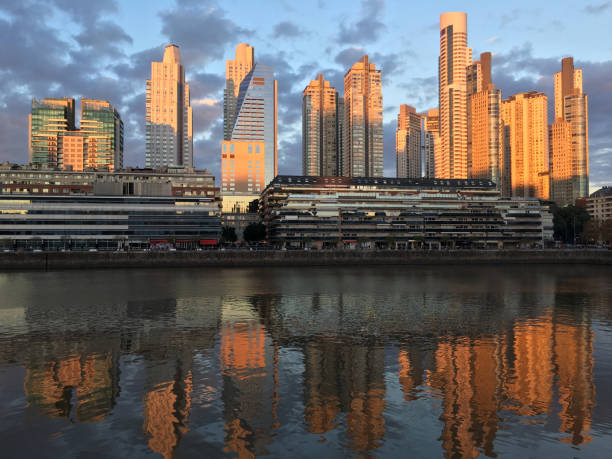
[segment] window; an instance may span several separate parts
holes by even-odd
[[[248,147],[248,153],[252,153],[252,145],[249,144]]]
[[[258,145],[256,145],[255,153],[257,154],[260,153],[260,146]]]
[[[227,153],[227,144],[223,144],[223,152],[226,153]]]
[[[233,153],[235,151],[234,146],[235,148],[234,144],[230,144],[230,152]]]

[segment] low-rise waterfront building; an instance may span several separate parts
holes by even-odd
[[[432,248],[447,247],[540,247],[552,240],[552,216],[547,205],[536,199],[502,198],[494,183],[488,180],[478,180],[375,178],[277,176],[262,193],[262,209],[270,243],[284,247],[304,247],[333,248],[337,247],[408,248],[420,246]]]
[[[243,240],[244,229],[250,224],[260,222],[260,218],[257,205],[260,195],[256,194],[240,193],[222,193],[222,226],[233,227],[239,240]]]
[[[206,170],[199,171],[187,168],[127,169],[117,172],[91,170],[81,171],[69,171],[52,168],[34,168],[5,163],[0,166],[0,245],[6,248],[77,249],[89,248],[112,249],[161,245],[190,248],[217,244],[221,230],[221,198],[213,176]]]
[[[600,222],[612,219],[612,187],[606,186],[592,193],[586,200],[586,210],[592,218]]]

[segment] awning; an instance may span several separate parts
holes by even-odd
[[[218,241],[214,239],[202,239],[204,240],[200,240],[200,245],[206,246],[210,246],[217,245],[218,243]]]

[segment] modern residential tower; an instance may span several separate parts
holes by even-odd
[[[440,178],[465,179],[468,175],[467,116],[467,68],[471,61],[471,49],[467,45],[467,14],[459,12],[449,12],[440,15],[440,45],[439,68],[439,107],[441,144],[440,153],[441,158],[436,162],[440,167],[436,169],[436,175]]]
[[[353,177],[383,177],[383,133],[382,114],[383,106],[381,82],[381,72],[375,68],[375,64],[370,62],[366,54],[345,74],[344,83],[344,107],[343,150],[342,155],[343,175]]]
[[[587,95],[582,92],[582,69],[574,69],[573,58],[569,57],[562,60],[562,71],[555,74],[555,119],[554,124],[550,126],[550,149],[551,199],[561,206],[572,204],[579,198],[588,196],[589,186],[588,141],[588,102]]]
[[[302,117],[302,167],[303,175],[310,176],[339,176],[339,164],[338,119],[337,115],[338,109],[338,93],[320,73],[316,80],[311,81],[309,85],[303,90]]]
[[[274,69],[257,61],[239,83],[236,79],[242,74],[235,70],[237,64],[229,62],[227,66],[226,83],[227,81],[226,97],[231,100],[224,103],[227,108],[233,105],[232,85],[239,85],[238,95],[235,102],[235,112],[225,111],[229,119],[224,120],[226,125],[230,126],[222,143],[222,193],[250,193],[257,194],[277,175],[277,83],[274,77]],[[237,56],[243,51],[248,56],[250,52],[248,45],[238,45]]]
[[[509,157],[509,170],[504,174],[508,189],[502,189],[502,195],[507,196],[526,198],[532,197],[549,200],[548,126],[547,121],[547,95],[533,91],[512,96],[502,102],[502,117],[504,140],[504,158]]]
[[[436,173],[437,161],[441,160],[440,150],[441,146],[441,141],[439,132],[439,109],[432,109],[428,110],[424,120],[425,138],[424,147],[425,151],[424,155],[425,169],[425,177],[430,178],[436,178]]]
[[[416,112],[415,108],[405,104],[401,104],[397,121],[396,140],[396,173],[398,178],[420,178],[422,175],[422,157],[425,137],[424,122],[424,116]]]
[[[500,186],[500,159],[502,155],[501,122],[501,90],[495,89],[491,77],[491,53],[480,54],[480,60],[472,63],[467,70],[468,132],[468,178],[488,179]]]
[[[179,49],[177,45],[170,45],[165,48],[162,62],[151,62],[151,78],[146,81],[146,167],[153,168],[168,166],[174,166],[193,167],[193,125],[189,86],[185,79],[185,71],[181,61]]]
[[[81,171],[87,168],[112,171],[123,168],[123,123],[117,110],[104,100],[81,99],[81,120],[79,130],[75,125],[75,99],[63,98],[65,99],[45,99],[41,102],[33,99],[30,120],[30,148],[29,163],[34,165]]]

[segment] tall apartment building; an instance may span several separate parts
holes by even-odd
[[[337,116],[338,110],[338,93],[320,73],[316,80],[311,81],[309,85],[303,90],[302,117],[302,167],[303,175],[310,176],[339,176],[339,165],[338,120]]]
[[[343,170],[342,175],[353,177],[383,177],[383,136],[382,113],[383,106],[381,82],[381,72],[375,68],[375,64],[370,62],[368,56],[364,55],[360,60],[355,63],[345,75],[344,82],[344,108],[343,147],[342,160]]]
[[[555,74],[554,82],[555,90],[555,121],[550,127],[550,159],[551,199],[561,206],[572,204],[579,198],[588,196],[589,182],[588,151],[588,102],[587,95],[582,92],[582,69],[574,69],[573,58],[569,57],[562,60],[562,71]]]
[[[505,172],[506,189],[502,189],[502,195],[525,198],[532,197],[543,199],[549,199],[548,129],[547,120],[547,95],[533,91],[511,96],[502,102],[502,118],[504,138],[504,157],[509,159],[509,170]]]
[[[240,82],[236,81],[242,74],[237,69],[244,73],[245,67],[230,61],[226,67],[226,96],[228,100],[224,105],[230,108],[234,102],[231,89],[236,85],[240,86],[235,102],[235,112],[226,114],[232,118],[225,120],[231,127],[221,145],[222,183],[222,193],[258,193],[277,175],[277,82],[274,78],[274,69],[257,61]],[[237,47],[237,58],[242,53],[248,56],[251,51],[244,44]]]
[[[424,163],[425,161],[424,173],[426,178],[436,178],[436,167],[442,167],[436,163],[442,159],[440,153],[441,143],[439,125],[439,109],[429,109],[424,119],[424,128],[425,132],[424,147]]]
[[[165,48],[162,62],[151,62],[151,78],[146,81],[146,168],[154,168],[168,166],[174,166],[193,167],[193,116],[190,104],[190,92],[189,85],[185,79],[185,71],[181,61],[179,48],[175,45],[170,45]]]
[[[472,51],[467,45],[467,14],[459,12],[448,12],[440,15],[440,45],[439,68],[439,100],[440,134],[441,140],[440,157],[437,162],[436,175],[441,178],[464,179],[468,177],[467,112],[467,68],[472,59]]]
[[[80,171],[89,168],[112,171],[123,167],[123,123],[117,110],[104,100],[82,99],[80,130],[75,127],[75,106],[74,99],[45,99],[41,102],[33,99],[30,117],[30,164]]]
[[[467,69],[468,133],[468,153],[467,157],[468,177],[473,178],[488,179],[501,186],[500,179],[500,162],[503,154],[502,150],[501,111],[501,90],[495,89],[491,77],[491,53],[480,54],[480,60],[472,63]]]
[[[50,167],[61,167],[61,134],[75,129],[75,100],[70,98],[49,98],[41,100],[32,99],[31,112],[28,117],[29,131],[28,159],[30,164],[37,165],[46,165]]]
[[[241,43],[236,48],[236,55],[235,60],[226,60],[226,86],[224,92],[224,140],[231,140],[231,134],[235,122],[237,101],[241,83],[252,69],[254,65],[254,48],[245,43]]]
[[[422,174],[423,161],[422,158],[425,138],[424,123],[424,116],[416,112],[415,108],[405,104],[401,104],[397,121],[396,140],[396,173],[398,178],[420,178]]]

